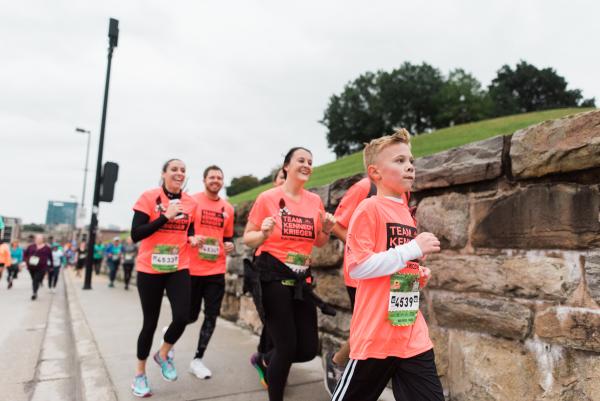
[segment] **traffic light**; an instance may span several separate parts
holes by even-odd
[[[102,172],[100,192],[100,201],[105,202],[112,202],[114,197],[114,192],[115,186],[118,176],[119,165],[113,162],[105,162]]]

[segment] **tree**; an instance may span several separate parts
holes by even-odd
[[[28,224],[24,224],[21,229],[26,232],[31,232],[44,233],[46,229],[46,227],[41,224],[32,223]]]
[[[390,72],[378,71],[377,73],[367,72],[345,86],[341,94],[332,96],[320,122],[328,128],[327,137],[328,145],[339,157],[360,150],[365,142],[391,132],[397,126],[404,127],[413,133],[423,132],[434,127],[434,118],[438,107],[435,97],[445,83],[439,70],[425,63],[417,66],[407,62]]]
[[[226,192],[228,196],[233,196],[240,193],[253,188],[260,184],[258,178],[252,175],[243,175],[245,176],[235,177],[231,180],[231,184],[226,188]]]
[[[461,69],[456,69],[450,72],[441,89],[436,96],[438,111],[434,118],[434,126],[439,127],[445,127],[480,120],[490,116],[493,108],[492,102],[485,89],[482,88],[481,84],[475,77]]]
[[[498,116],[512,114],[564,107],[595,106],[595,99],[588,99],[582,102],[581,90],[577,89],[567,90],[567,81],[552,68],[539,69],[523,60],[516,65],[514,71],[508,64],[501,67],[489,87],[489,93],[494,106],[494,115]]]

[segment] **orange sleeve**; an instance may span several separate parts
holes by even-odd
[[[143,193],[133,206],[133,210],[142,212],[150,216],[153,210],[153,206],[150,201],[150,194],[146,192],[147,193]]]
[[[248,217],[248,221],[259,227],[261,226],[264,219],[270,215],[267,205],[267,200],[261,193],[256,200],[250,212]]]
[[[344,195],[337,208],[334,215],[338,224],[344,228],[348,228],[352,215],[361,201],[365,199],[369,193],[370,183],[366,187],[359,181],[350,187]]]
[[[227,210],[227,214],[228,214],[227,218],[225,222],[224,233],[223,237],[229,238],[233,237],[234,233],[234,208],[229,205],[228,204]]]
[[[359,208],[351,219],[347,235],[346,252],[348,271],[351,272],[353,268],[361,263],[375,253],[376,246],[377,226],[376,215],[367,208]]]
[[[323,216],[324,217],[326,212],[322,201],[320,197],[319,198],[319,207],[318,205],[319,211],[319,216]],[[323,222],[321,218],[319,217],[317,220],[317,224],[316,231],[317,237],[320,232],[321,232],[322,228],[322,224]]]

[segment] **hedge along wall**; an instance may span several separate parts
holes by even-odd
[[[435,347],[438,368],[448,400],[574,400],[600,400],[600,111],[593,111],[539,124],[503,137],[497,137],[416,160],[417,179],[412,201],[417,204],[418,230],[434,232],[441,240],[443,252],[426,259],[432,271],[432,279],[422,294],[421,309],[427,320]],[[339,310],[336,318],[319,314],[322,353],[335,347],[348,337],[351,316],[341,268],[344,244],[333,238],[324,248],[314,250],[312,267],[317,277],[317,293]],[[242,293],[243,258],[250,255],[240,240],[252,203],[245,203],[236,208],[237,253],[228,259],[227,292],[222,311],[224,317],[256,332],[260,332],[260,323],[251,298]],[[361,177],[357,175],[314,190],[332,212],[346,190]]]

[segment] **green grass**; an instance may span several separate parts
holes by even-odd
[[[591,110],[591,108],[565,108],[508,116],[455,126],[416,136],[411,139],[413,154],[415,158],[422,157],[469,143],[478,141],[499,135],[511,134],[515,131],[543,121],[560,118],[568,115]],[[358,152],[326,164],[315,167],[311,178],[307,184],[307,188],[316,187],[330,183],[338,179],[364,172],[362,161],[362,152]],[[271,187],[271,184],[266,184],[229,198],[229,201],[233,204],[255,199],[260,193]]]

